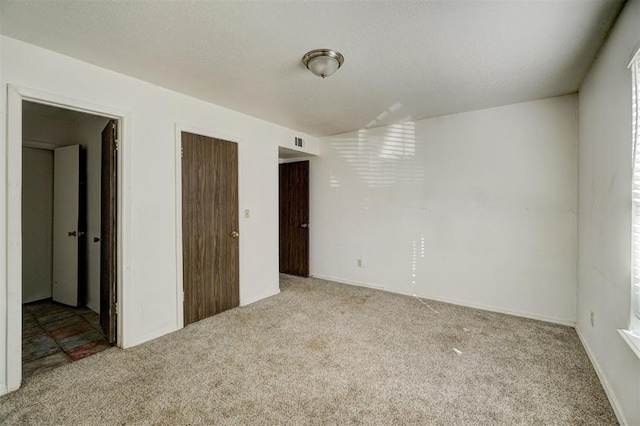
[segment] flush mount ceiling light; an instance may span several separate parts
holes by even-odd
[[[344,58],[342,54],[336,51],[329,49],[317,49],[309,52],[303,56],[302,61],[306,68],[316,75],[323,78],[330,76],[337,71],[344,62]]]

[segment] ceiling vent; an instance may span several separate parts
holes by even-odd
[[[304,145],[304,142],[302,138],[296,137],[295,138],[295,146],[297,147],[301,147],[301,149]]]

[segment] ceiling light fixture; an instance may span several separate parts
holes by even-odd
[[[309,52],[303,56],[302,61],[306,68],[316,75],[323,78],[330,76],[337,71],[344,62],[344,58],[342,54],[336,51],[329,49],[317,49]]]

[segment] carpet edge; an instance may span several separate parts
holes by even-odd
[[[352,281],[316,274],[310,274],[311,277],[344,284],[374,289],[396,294],[414,297],[452,304],[459,306],[482,310],[492,312],[509,315],[552,323],[571,327],[575,329],[576,321],[572,320],[535,314],[531,313],[506,309],[489,305],[471,303],[457,299],[427,295],[416,295],[392,290],[379,286],[370,285],[362,282]]]

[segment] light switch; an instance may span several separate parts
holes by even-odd
[[[244,217],[248,219],[249,217],[250,219],[250,211],[249,209],[245,209],[244,212]]]

